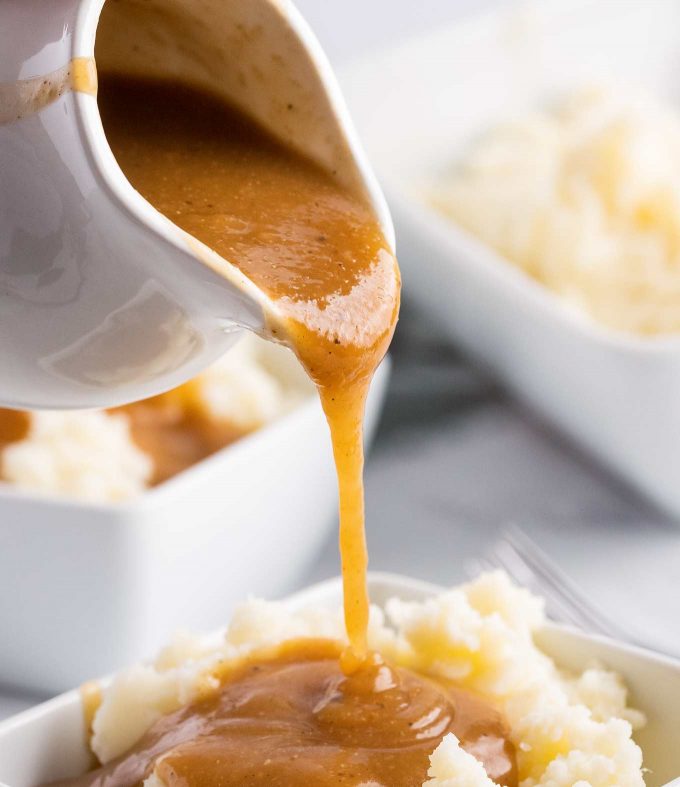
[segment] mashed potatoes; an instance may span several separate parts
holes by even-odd
[[[620,100],[604,91],[594,90],[580,93],[550,111],[538,111],[488,132],[461,160],[456,170],[441,182],[430,197],[437,208],[578,309],[611,328],[642,334],[670,333],[680,331],[680,113],[647,101]]]
[[[282,347],[263,340],[252,334],[246,334],[230,351],[196,378],[194,388],[200,404],[215,421],[225,420],[246,431],[252,431],[275,419],[299,404],[302,398],[312,392],[312,385],[291,352]]]
[[[516,748],[522,787],[643,787],[642,754],[631,737],[633,729],[644,722],[640,714],[626,706],[626,690],[618,676],[596,666],[579,676],[563,674],[533,643],[532,631],[544,621],[541,602],[516,586],[502,573],[494,573],[422,602],[389,601],[384,612],[373,607],[369,635],[371,646],[399,665],[455,680],[460,686],[481,693],[506,715]],[[106,691],[93,723],[92,747],[103,764],[126,751],[159,717],[195,699],[211,682],[210,670],[219,663],[237,659],[257,648],[304,636],[344,639],[343,616],[320,608],[291,611],[284,604],[251,601],[238,608],[226,632],[206,639],[183,635],[161,653],[154,664],[136,666],[117,675]],[[479,763],[461,748],[453,735],[448,735],[432,754],[427,787],[488,787],[492,784]]]
[[[56,494],[62,494],[90,501],[114,501],[126,499],[139,493],[145,488],[152,474],[152,460],[132,442],[128,421],[125,416],[93,411],[89,412],[43,412],[32,413],[28,435],[24,439],[6,446],[2,453],[2,478],[16,487]]]
[[[154,474],[154,458],[134,441],[129,416],[124,409],[113,412],[102,411],[76,412],[38,412],[30,414],[29,432],[22,439],[8,444],[0,452],[0,478],[19,488],[69,496],[96,502],[116,502],[138,495],[151,484]],[[310,384],[291,352],[249,334],[221,359],[192,381],[169,395],[176,397],[178,405],[197,409],[214,424],[227,423],[232,432],[242,434],[255,430],[289,410],[310,392]]]

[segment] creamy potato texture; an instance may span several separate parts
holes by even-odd
[[[627,707],[625,686],[617,675],[595,666],[580,675],[563,674],[533,643],[531,632],[543,622],[542,602],[512,584],[504,574],[495,573],[422,602],[389,601],[384,612],[372,606],[368,644],[394,663],[428,675],[454,681],[458,686],[478,693],[505,714],[516,749],[521,787],[612,787],[643,787],[641,751],[632,738],[633,729],[645,722],[640,713]],[[292,612],[283,604],[255,600],[238,607],[226,632],[205,638],[181,635],[150,664],[139,665],[119,674],[104,692],[103,702],[94,719],[92,748],[104,764],[128,750],[158,718],[187,704],[206,690],[214,665],[240,659],[249,652],[291,639],[318,637],[345,641],[341,611],[313,608]],[[491,783],[481,766],[449,734],[431,755],[428,787],[488,787]],[[147,786],[158,785],[157,775],[150,775]]]
[[[646,97],[622,96],[614,90],[585,89],[547,108],[523,113],[493,127],[461,153],[452,169],[440,177],[427,196],[437,209],[501,254],[504,258],[559,295],[572,309],[610,328],[635,334],[652,335],[680,332],[680,112]]]

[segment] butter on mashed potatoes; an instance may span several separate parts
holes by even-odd
[[[613,92],[594,89],[581,91],[551,109],[532,112],[490,130],[462,156],[454,169],[440,181],[429,197],[435,207],[576,308],[608,327],[641,335],[680,332],[680,112],[647,99],[620,98]]]
[[[645,723],[640,713],[627,707],[626,689],[617,675],[595,665],[580,675],[565,674],[533,644],[532,632],[544,621],[542,603],[530,593],[513,585],[504,573],[495,572],[421,602],[389,601],[384,610],[372,607],[369,634],[370,645],[394,663],[432,675],[453,679],[462,687],[484,695],[507,719],[516,748],[521,787],[643,787],[642,753],[632,738],[633,729]],[[210,673],[216,664],[236,660],[259,648],[302,637],[345,638],[342,613],[316,607],[292,612],[284,603],[251,600],[237,609],[226,632],[204,638],[181,635],[150,664],[135,666],[117,675],[106,689],[93,722],[92,748],[103,765],[128,750],[159,717],[193,701],[211,680]],[[455,736],[447,735],[432,754],[427,787],[493,787],[482,766],[459,746]],[[153,773],[146,782],[147,787],[159,787],[160,779]]]

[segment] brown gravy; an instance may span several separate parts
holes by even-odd
[[[112,411],[124,413],[129,419],[132,439],[153,461],[153,475],[150,482],[152,486],[162,483],[242,437],[245,431],[229,421],[219,421],[213,418],[197,405],[190,394],[191,382],[165,394],[123,406]]]
[[[397,265],[371,208],[364,196],[350,193],[319,167],[284,147],[222,101],[187,86],[100,74],[99,106],[106,135],[118,163],[133,186],[164,215],[240,269],[275,302],[277,317],[272,316],[272,331],[292,346],[319,390],[330,427],[339,482],[340,502],[340,538],[347,628],[351,646],[344,663],[350,669],[365,657],[368,602],[365,579],[367,560],[364,532],[362,426],[364,403],[370,381],[391,340],[398,314],[400,282]]]
[[[29,431],[30,427],[30,414],[26,412],[0,408],[0,452],[8,445],[21,440],[25,438]],[[1,470],[1,456],[0,458],[0,472]]]
[[[399,306],[399,269],[364,196],[351,194],[312,163],[282,147],[227,105],[187,87],[104,76],[101,80],[100,107],[105,131],[117,160],[134,187],[164,214],[239,268],[273,299],[272,331],[292,346],[318,387],[330,427],[340,489],[340,534],[346,625],[351,647],[343,655],[337,642],[311,641],[284,644],[275,654],[262,654],[219,675],[221,687],[197,702],[159,719],[129,753],[70,784],[80,787],[134,787],[154,770],[168,787],[289,787],[315,785],[418,787],[427,779],[429,756],[446,732],[454,732],[500,785],[517,785],[514,751],[503,718],[484,701],[452,687],[444,687],[404,669],[391,667],[367,649],[368,597],[366,587],[367,555],[364,535],[362,423],[364,403],[370,380],[391,339]]]
[[[504,720],[490,706],[470,693],[437,684],[403,669],[390,667],[376,656],[349,677],[340,670],[338,644],[318,639],[288,643],[274,657],[252,659],[223,677],[222,688],[198,702],[159,719],[128,754],[70,783],[74,787],[131,787],[141,784],[161,757],[155,772],[168,787],[321,787],[327,786],[420,787],[426,781],[430,754],[447,732],[454,732],[464,746],[483,763],[490,777],[499,785],[517,785],[514,752]]]

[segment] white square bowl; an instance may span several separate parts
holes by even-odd
[[[589,636],[561,626],[548,625],[538,634],[538,645],[562,667],[583,670],[595,659],[621,673],[630,689],[632,703],[647,714],[649,725],[636,736],[645,754],[645,766],[651,770],[646,779],[647,787],[680,787],[680,749],[677,744],[680,727],[680,663],[637,648],[627,647],[607,639]],[[56,779],[77,776],[91,766],[91,758],[86,746],[81,698],[78,691],[72,691],[0,723],[0,784],[10,787],[30,787]],[[396,575],[371,574],[369,584],[372,601],[382,606],[392,596],[414,601],[442,590],[436,586]],[[338,579],[316,585],[287,599],[290,605],[299,608],[308,605],[326,605],[336,609],[341,603],[341,585]]]
[[[496,372],[507,386],[575,440],[673,515],[680,516],[680,337],[639,338],[610,331],[571,311],[558,297],[425,204],[424,186],[437,180],[472,136],[496,122],[538,104],[555,93],[600,81],[637,87],[677,104],[680,96],[680,4],[675,0],[617,0],[542,0],[532,3],[512,3],[362,59],[339,74],[355,122],[388,197],[397,232],[405,292],[436,318],[453,341]]]
[[[95,505],[28,494],[0,487],[0,683],[52,694],[155,652],[175,629],[189,625],[205,630],[217,627],[228,617],[231,607],[249,593],[272,597],[288,592],[315,556],[336,522],[337,488],[328,428],[316,395],[311,397],[289,414],[233,444],[163,484],[124,504]],[[385,360],[375,376],[366,409],[366,440],[373,436],[387,386],[389,362]]]

